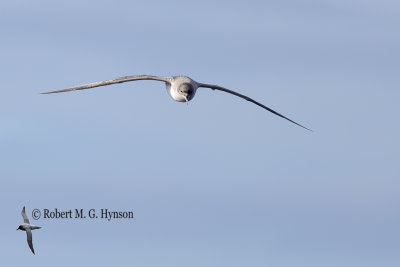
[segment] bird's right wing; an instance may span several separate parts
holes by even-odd
[[[260,103],[249,97],[239,93],[223,87],[221,86],[210,84],[198,83],[199,87],[203,87],[212,89],[213,90],[219,90],[237,96],[255,104],[265,109],[274,114],[291,122],[301,127],[310,131],[312,131],[312,130],[292,120],[287,117],[268,107]]]
[[[32,231],[29,229],[26,230],[27,236],[27,241],[30,248],[33,253],[34,254],[35,254],[32,241]]]
[[[24,220],[24,223],[30,224],[30,223],[25,211],[25,205],[22,210],[21,214]]]
[[[147,75],[134,75],[132,76],[127,76],[113,79],[99,82],[91,83],[74,87],[69,88],[60,90],[46,92],[40,93],[43,94],[47,94],[65,92],[71,91],[88,89],[96,87],[109,85],[118,83],[122,83],[127,82],[139,80],[153,80],[162,81],[168,83],[170,82],[170,78],[166,78],[162,77]]]

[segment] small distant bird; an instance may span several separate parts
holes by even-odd
[[[27,237],[27,242],[33,254],[35,254],[32,241],[32,230],[41,229],[41,227],[37,226],[31,225],[25,211],[25,205],[22,210],[21,214],[24,220],[24,224],[22,224],[18,227],[17,231],[18,230],[26,231]]]
[[[271,112],[276,115],[289,121],[301,127],[311,131],[311,130],[288,118],[266,106],[246,96],[218,85],[199,83],[190,78],[186,76],[160,77],[148,75],[134,75],[132,76],[127,76],[109,80],[87,84],[65,89],[60,90],[41,93],[41,94],[45,94],[56,93],[87,89],[95,87],[104,86],[119,83],[121,83],[139,80],[153,80],[165,82],[167,91],[172,98],[176,101],[181,102],[188,102],[193,99],[198,88],[202,87],[207,88],[214,90],[218,90],[226,92],[242,98],[255,104]]]

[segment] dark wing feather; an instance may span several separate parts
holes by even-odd
[[[22,210],[21,214],[24,220],[24,223],[30,224],[30,223],[25,211],[25,205]]]
[[[28,229],[26,230],[27,236],[27,241],[30,248],[33,254],[35,254],[32,241],[32,233],[30,229]]]
[[[209,88],[213,90],[218,90],[226,92],[234,95],[244,99],[257,105],[271,112],[276,115],[289,121],[301,127],[310,131],[313,131],[308,128],[288,118],[283,115],[264,105],[256,101],[251,98],[236,92],[220,86],[216,85],[199,83],[199,87],[204,87]]]

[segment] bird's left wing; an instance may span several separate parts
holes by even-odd
[[[134,75],[132,76],[127,76],[113,79],[99,82],[91,83],[74,87],[69,88],[60,90],[45,92],[44,92],[40,94],[45,94],[58,93],[71,91],[88,89],[96,87],[109,85],[118,83],[122,83],[127,82],[139,80],[153,80],[162,81],[168,83],[170,82],[170,78],[165,77],[161,77],[149,75]]]
[[[27,241],[30,248],[33,253],[34,254],[35,254],[32,241],[32,231],[29,229],[26,230],[27,236]]]
[[[24,220],[24,224],[25,223],[29,224],[30,223],[25,211],[25,205],[22,210],[21,214]]]
[[[236,92],[220,86],[216,85],[208,84],[198,83],[199,87],[204,87],[209,88],[213,90],[218,90],[226,92],[234,95],[244,99],[257,105],[271,112],[276,115],[289,121],[301,127],[310,131],[313,131],[308,128],[290,119],[285,116],[266,106],[256,101],[251,98]]]

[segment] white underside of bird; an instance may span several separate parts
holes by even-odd
[[[171,98],[179,102],[188,102],[193,99],[196,93],[198,88],[209,88],[213,90],[218,90],[226,92],[234,95],[244,99],[257,105],[273,113],[278,116],[287,120],[305,129],[311,130],[288,118],[268,107],[246,96],[236,92],[220,86],[211,84],[200,83],[195,81],[189,77],[184,76],[161,77],[149,75],[134,75],[132,76],[127,76],[109,80],[82,85],[65,89],[53,91],[43,93],[41,94],[46,94],[66,92],[80,90],[88,89],[96,87],[139,80],[153,80],[165,82],[167,91]]]

